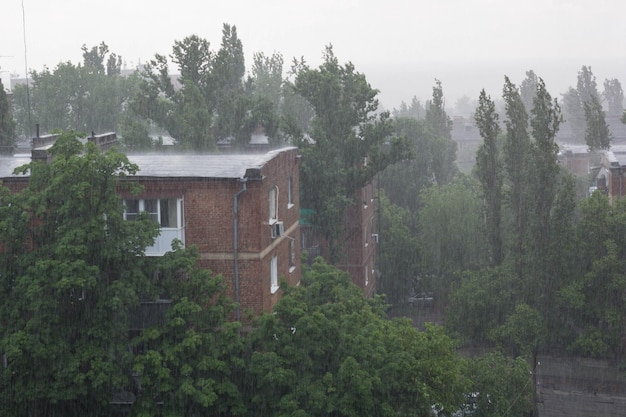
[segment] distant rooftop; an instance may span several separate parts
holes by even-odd
[[[251,172],[257,171],[272,159],[281,153],[294,149],[296,147],[287,147],[260,154],[206,154],[202,155],[194,154],[138,154],[128,155],[128,159],[140,167],[136,177],[149,177],[162,178],[166,177],[179,178],[210,178],[233,179],[242,178]],[[0,178],[16,177],[13,173],[14,169],[31,161],[30,155],[22,154],[11,157],[0,157]]]
[[[139,166],[138,177],[165,177],[188,178],[217,178],[230,179],[243,178],[248,170],[257,170],[261,168],[268,162],[282,152],[294,149],[294,147],[286,147],[261,154],[208,154],[204,155],[190,154],[158,154],[128,155],[129,160]]]

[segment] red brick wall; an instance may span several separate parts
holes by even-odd
[[[249,179],[245,185],[247,189],[240,193],[238,199],[238,237],[240,297],[242,312],[249,309],[255,314],[270,310],[280,297],[280,291],[272,295],[270,289],[270,261],[274,255],[278,257],[278,271],[279,279],[285,278],[292,285],[296,285],[300,278],[299,180],[299,162],[297,148],[275,151],[275,155],[260,169],[261,179]],[[223,275],[230,289],[230,294],[234,299],[234,195],[242,190],[243,183],[235,179],[203,178],[179,178],[129,177],[125,180],[139,182],[144,188],[142,193],[131,198],[183,198],[183,216],[185,231],[185,245],[198,245],[201,259],[200,265],[210,269],[216,274]],[[278,220],[284,222],[285,236],[273,239],[269,222],[269,193],[272,186],[278,189]],[[27,179],[20,178],[3,183],[13,192],[21,191],[27,184]],[[289,242],[292,238],[296,244],[295,268],[290,269]],[[292,189],[293,205],[288,208],[288,179],[292,176]],[[124,199],[132,196],[122,186],[119,192]]]
[[[610,201],[612,202],[616,199],[623,198],[626,194],[626,179],[622,175],[622,168],[610,168],[609,172],[609,176],[607,179],[607,184]]]
[[[296,148],[280,153],[261,168],[261,179],[250,179],[245,183],[246,191],[240,192],[245,184],[234,179],[207,179],[139,178],[138,182],[144,186],[144,192],[134,198],[159,197],[184,197],[185,245],[198,245],[201,258],[201,265],[224,277],[230,289],[230,296],[235,299],[234,234],[234,197],[238,192],[238,226],[239,292],[242,313],[250,308],[255,314],[270,310],[279,298],[281,292],[270,294],[270,261],[274,255],[278,257],[278,279],[285,278],[292,285],[296,285],[300,278],[299,191],[299,169]],[[284,222],[285,236],[273,239],[269,222],[269,195],[271,187],[278,187],[278,220]],[[295,268],[290,272],[289,239],[294,239],[296,245]],[[288,209],[288,176],[292,177],[293,206]]]
[[[344,245],[343,254],[337,266],[348,272],[353,282],[364,290],[365,296],[370,296],[375,292],[376,284],[376,276],[373,272],[375,265],[376,242],[371,234],[377,233],[376,212],[376,203],[373,188],[371,184],[358,190],[355,194],[355,203],[347,208],[345,216],[346,233],[343,238]]]

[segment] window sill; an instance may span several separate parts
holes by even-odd
[[[289,268],[289,273],[293,273],[295,271],[296,267],[294,266],[293,266]]]

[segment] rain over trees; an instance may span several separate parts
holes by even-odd
[[[618,79],[605,80],[602,95],[590,67],[582,66],[576,85],[554,100],[542,78],[529,69],[519,87],[505,75],[501,100],[481,91],[472,118],[482,139],[472,173],[462,174],[455,163],[457,152],[441,80],[435,80],[431,98],[422,103],[417,97],[390,112],[380,110],[376,90],[351,62],[342,63],[330,45],[324,49],[319,67],[297,58],[285,75],[283,55],[255,53],[247,74],[242,43],[235,26],[224,24],[219,48],[195,34],[174,42],[169,56],[159,54],[130,75],[122,75],[122,60],[104,44],[82,48],[83,63],[66,62],[31,73],[32,85],[14,88],[12,113],[0,83],[0,153],[13,148],[17,137],[30,137],[33,122],[44,131],[64,130],[51,151],[51,164],[31,163],[17,170],[30,175],[22,192],[0,188],[0,350],[0,408],[16,416],[109,416],[112,402],[132,399],[131,415],[396,416],[446,416],[463,411],[485,416],[528,415],[535,407],[537,356],[544,349],[598,358],[621,358],[625,351],[625,204],[596,191],[584,200],[576,196],[574,178],[557,161],[559,131],[595,152],[609,149],[613,140],[606,116],[619,117],[623,111],[623,92]],[[301,207],[313,210],[308,220],[329,243],[328,263],[318,259],[304,269],[301,286],[281,288],[283,295],[273,311],[242,324],[232,320],[235,304],[226,296],[224,279],[198,267],[197,249],[178,245],[159,259],[144,257],[144,249],[153,243],[159,231],[147,215],[125,222],[119,190],[138,191],[126,178],[138,170],[119,150],[103,152],[78,140],[78,132],[120,132],[125,151],[155,150],[163,143],[154,137],[172,136],[174,148],[194,152],[215,151],[220,144],[242,152],[254,132],[263,131],[270,145],[293,144],[301,149],[300,182]],[[367,300],[344,272],[332,266],[344,249],[340,240],[346,207],[354,203],[356,190],[373,182],[377,188],[378,295]],[[438,313],[441,326],[388,318],[420,310],[419,303]],[[140,330],[133,321],[148,309],[157,309],[156,317]],[[480,347],[481,355],[459,355],[466,347]]]

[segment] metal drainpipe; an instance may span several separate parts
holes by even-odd
[[[236,320],[240,322],[240,308],[239,301],[240,303],[239,284],[239,274],[238,251],[238,196],[247,190],[247,178],[242,178],[237,181],[242,182],[242,187],[234,196],[234,213],[233,228],[233,232],[234,266],[235,291],[236,313]]]

